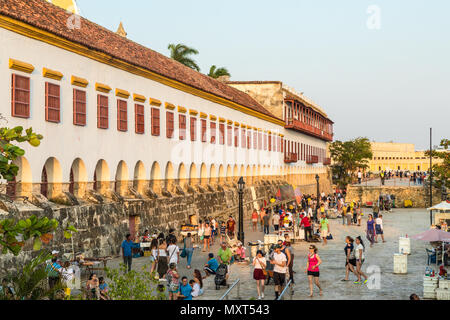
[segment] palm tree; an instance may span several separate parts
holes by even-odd
[[[216,79],[222,76],[231,76],[227,69],[222,67],[221,68],[217,68],[214,64],[213,66],[211,66],[208,76],[212,77],[212,78]]]
[[[199,67],[194,60],[189,57],[191,55],[196,55],[199,53],[196,49],[192,48],[189,47],[183,44],[169,44],[168,48],[170,51],[170,57],[188,67],[197,71],[201,71]]]

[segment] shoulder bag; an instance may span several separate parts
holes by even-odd
[[[180,257],[183,258],[187,257],[186,246],[186,237],[184,240],[184,247],[181,253],[180,252]]]

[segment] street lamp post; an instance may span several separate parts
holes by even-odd
[[[244,221],[243,214],[243,196],[245,185],[245,183],[243,177],[240,177],[238,184],[239,205],[239,224],[238,239],[243,245],[244,243],[244,234],[243,219]]]
[[[317,188],[316,195],[317,193],[316,199],[317,197],[316,212],[316,219],[319,219],[318,213],[319,213],[320,194],[319,185],[319,180],[320,178],[318,174],[317,173],[315,177],[317,184]]]
[[[430,196],[429,194],[430,207],[434,206],[433,205],[433,198],[432,191],[433,180],[432,161],[432,151],[433,153],[432,146],[432,128],[430,128],[430,163],[429,174],[430,172],[429,181],[430,185],[429,188]],[[432,210],[430,210],[430,223],[432,226],[433,222],[432,215]]]

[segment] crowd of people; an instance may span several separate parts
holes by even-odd
[[[409,181],[415,185],[422,185],[425,180],[427,176],[427,173],[423,171],[395,170],[383,170],[379,172],[379,174],[382,185],[384,185],[386,180],[388,180],[396,178],[405,179]]]
[[[199,221],[197,232],[198,239],[194,239],[192,233],[188,233],[182,240],[177,238],[174,229],[170,229],[168,234],[150,235],[148,229],[136,241],[128,234],[120,246],[126,271],[130,271],[136,250],[149,250],[150,271],[155,280],[159,280],[158,292],[168,291],[170,300],[192,300],[204,293],[204,280],[211,276],[217,277],[223,271],[223,283],[226,283],[231,273],[231,264],[242,263],[253,266],[253,278],[256,282],[258,299],[264,299],[265,286],[272,280],[275,284],[275,297],[278,298],[288,282],[294,283],[294,252],[288,231],[297,230],[304,233],[303,240],[309,243],[309,251],[305,259],[305,271],[308,279],[311,298],[313,294],[314,285],[319,289],[319,295],[324,294],[319,279],[320,275],[319,266],[323,263],[315,243],[321,243],[324,247],[332,237],[328,218],[331,213],[337,218],[342,217],[342,225],[360,227],[363,214],[361,204],[356,202],[346,203],[342,192],[337,192],[332,195],[319,194],[319,198],[312,195],[304,195],[299,202],[278,204],[274,201],[263,201],[260,210],[254,210],[251,215],[251,227],[254,232],[261,232],[265,235],[272,233],[285,236],[267,252],[258,249],[255,256],[250,262],[243,243],[239,242],[231,244],[236,235],[236,222],[232,215],[225,222],[210,217]],[[361,270],[365,259],[365,245],[361,237],[354,238],[347,236],[345,242],[345,278],[341,281],[349,281],[350,272],[355,275],[354,284],[367,283],[367,275]],[[384,206],[378,203],[373,206],[372,213],[368,215],[366,226],[366,235],[371,247],[378,242],[379,236],[384,243],[383,212]],[[93,273],[89,277],[85,287],[89,299],[109,300],[108,287],[104,278]],[[60,278],[70,277],[67,263],[60,263],[55,254],[48,265],[49,287],[54,286]],[[195,268],[191,275],[181,275],[179,271],[180,259],[186,258],[186,269],[191,269],[195,248],[208,254],[202,268]],[[216,253],[211,252],[216,240],[221,245]],[[140,248],[141,242],[150,242],[149,249]],[[222,285],[215,280],[217,285]]]

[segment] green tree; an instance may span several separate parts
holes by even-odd
[[[360,138],[362,137],[343,142],[339,141],[339,140],[332,143],[329,148],[334,164],[332,167],[333,172],[336,182],[340,187],[344,187],[349,183],[351,183],[356,172],[359,169],[363,170],[368,168],[369,159],[373,158],[370,141],[366,138]]]
[[[42,243],[48,243],[53,237],[53,232],[58,228],[58,222],[54,219],[48,219],[47,217],[37,218],[34,214],[27,219],[18,220],[17,222],[13,219],[4,219],[0,220],[0,246],[2,254],[9,252],[18,255],[27,240],[33,240],[33,250],[40,250]],[[17,158],[24,155],[26,152],[15,143],[20,143],[27,142],[34,147],[38,147],[43,136],[34,132],[32,128],[26,129],[25,133],[22,126],[18,126],[14,128],[0,127],[0,178],[10,181],[14,180],[19,168],[12,162]],[[64,236],[69,239],[76,230],[73,226],[69,225],[64,230]]]
[[[10,129],[6,127],[0,128],[0,177],[8,181],[12,181],[17,174],[19,167],[12,163],[18,157],[23,156],[26,152],[21,148],[13,143],[16,142],[20,143],[27,141],[31,145],[35,147],[39,146],[43,136],[33,132],[32,128],[27,129],[23,134],[23,127],[19,126]]]
[[[7,277],[6,280],[11,283],[14,291],[14,295],[5,295],[4,292],[0,292],[0,300],[40,300],[48,298],[52,299],[55,298],[56,293],[60,293],[60,296],[64,296],[63,292],[64,286],[62,282],[58,282],[51,290],[47,283],[48,277],[48,273],[46,269],[47,266],[46,261],[52,257],[48,251],[42,250],[37,256],[27,263],[16,273]]]
[[[450,153],[448,150],[450,144],[450,140],[446,139],[442,139],[440,145],[445,150],[441,151],[433,150],[431,152],[432,157],[435,158],[442,159],[442,163],[434,164],[432,168],[433,172],[433,182],[435,187],[441,189],[444,185],[448,190],[450,187]],[[425,154],[429,157],[430,155],[429,149]]]
[[[170,57],[188,67],[197,71],[200,71],[200,69],[196,62],[189,56],[193,55],[197,55],[199,53],[196,49],[192,48],[189,47],[183,44],[169,44],[168,48],[170,52]]]
[[[53,239],[53,234],[56,230],[59,224],[56,219],[50,219],[46,217],[39,218],[33,215],[28,218],[16,221],[13,219],[6,219],[0,220],[0,246],[2,254],[10,252],[17,256],[20,252],[22,248],[28,240],[33,241],[33,250],[37,251],[41,249],[42,244],[46,244]],[[65,238],[69,240],[72,236],[72,232],[78,232],[72,225],[68,225],[63,232]]]
[[[222,76],[231,76],[227,69],[223,67],[219,68],[218,68],[214,65],[212,65],[208,74],[208,76],[213,78],[216,79]]]

